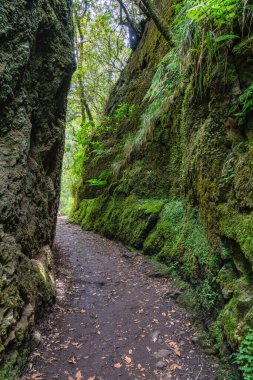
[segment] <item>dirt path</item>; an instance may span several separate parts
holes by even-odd
[[[131,254],[121,245],[89,232],[83,232],[79,226],[68,224],[64,218],[60,218],[58,222],[56,243],[58,247],[56,262],[58,267],[57,282],[57,302],[48,318],[39,327],[42,334],[42,342],[31,356],[28,370],[22,379],[47,380],[72,380],[157,379],[188,379],[193,380],[214,379],[217,365],[210,362],[201,349],[192,342],[194,332],[186,312],[175,303],[173,299],[165,297],[171,287],[168,279],[151,277],[152,267],[142,256]]]

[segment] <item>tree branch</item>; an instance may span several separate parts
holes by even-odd
[[[167,21],[164,19],[158,8],[154,3],[154,1],[150,0],[141,0],[141,1],[147,10],[150,17],[151,17],[155,24],[157,28],[164,37],[170,44],[171,42],[171,33],[169,29]]]

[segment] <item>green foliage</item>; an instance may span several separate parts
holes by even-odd
[[[80,180],[83,174],[85,163],[91,155],[98,157],[105,153],[105,147],[102,141],[103,138],[116,134],[123,124],[131,126],[135,121],[138,116],[138,106],[133,104],[121,103],[116,109],[114,113],[110,116],[99,117],[98,121],[81,120],[80,116],[67,122],[65,152],[63,165],[62,188],[61,196],[62,206],[61,212],[69,214],[71,211],[73,200],[71,194],[73,189]],[[86,182],[92,186],[105,186],[108,182],[103,178],[98,178],[96,179],[90,179]]]
[[[86,2],[79,0],[73,0],[75,39],[75,54],[77,61],[77,69],[72,79],[72,83],[69,95],[67,120],[65,154],[63,163],[61,200],[63,213],[69,213],[73,204],[72,191],[80,181],[84,172],[84,164],[87,160],[87,154],[102,155],[105,149],[101,139],[111,133],[115,133],[123,117],[134,112],[133,106],[122,106],[120,111],[116,109],[115,120],[102,118],[104,107],[112,85],[116,82],[130,54],[130,50],[127,45],[127,29],[118,23],[118,5],[109,1],[93,0]]]
[[[226,58],[232,46],[234,41],[240,38],[237,34],[233,33],[234,27],[236,23],[241,24],[242,30],[250,17],[249,12],[251,8],[247,1],[229,0],[185,0],[175,6],[175,16],[173,22],[173,35],[174,49],[180,60],[181,74],[184,74],[190,67],[193,72],[195,77],[195,85],[202,93],[204,89],[204,77],[210,73],[213,67],[214,61],[222,57],[224,64],[224,73],[226,73]]]
[[[252,110],[253,104],[253,84],[247,88],[239,98],[239,104],[242,108],[242,110],[241,112],[236,114],[236,116],[245,116],[249,114]]]
[[[239,348],[236,354],[234,355],[235,359],[234,361],[239,367],[242,372],[244,380],[253,380],[253,330],[249,330],[249,332],[241,343]]]
[[[134,104],[130,105],[126,103],[123,103],[119,105],[111,118],[112,123],[116,125],[117,129],[119,127],[126,122],[133,122],[133,121],[137,115],[138,110],[139,108],[139,106]]]
[[[94,186],[103,186],[107,185],[107,181],[98,179],[91,179],[86,181],[89,185]]]
[[[197,287],[197,291],[196,291],[198,299],[199,302],[202,308],[206,311],[212,311],[216,305],[217,303],[218,297],[218,293],[215,289],[215,284],[212,284],[209,280],[205,279],[200,286]]]
[[[167,94],[171,94],[174,89],[179,82],[180,78],[180,62],[179,58],[174,49],[171,49],[169,53],[165,56],[158,66],[158,68],[154,76],[149,90],[146,95],[145,99],[146,99],[152,102],[157,102],[157,105],[159,108],[161,99],[165,97]]]
[[[190,1],[190,7],[188,11],[188,14],[192,21],[194,21],[197,23],[206,23],[210,28],[216,27],[220,28],[229,24],[232,22],[237,14],[237,12],[240,8],[240,1],[236,0],[205,0],[207,1],[200,0]]]
[[[227,158],[225,162],[223,175],[222,176],[222,183],[226,185],[231,183],[233,180],[235,176],[234,165],[234,158],[233,153],[230,153]]]

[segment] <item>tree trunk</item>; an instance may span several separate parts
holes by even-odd
[[[148,11],[148,15],[151,17],[155,24],[158,29],[164,37],[168,42],[171,42],[171,33],[169,29],[167,21],[164,19],[162,15],[158,9],[158,7],[154,4],[153,0],[141,0],[143,4],[147,10]]]
[[[93,118],[92,113],[87,100],[85,96],[85,89],[84,84],[83,69],[82,71],[84,60],[84,37],[81,24],[80,18],[76,9],[74,5],[74,13],[76,25],[77,28],[80,41],[77,41],[77,37],[76,40],[76,52],[78,64],[77,72],[78,82],[78,90],[81,112],[82,122],[86,122],[86,114],[88,117],[89,121],[93,122]]]

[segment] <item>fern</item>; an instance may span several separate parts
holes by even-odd
[[[247,115],[251,110],[252,112],[253,102],[253,84],[247,88],[239,98],[239,101],[242,106],[242,112],[235,115],[239,116],[243,116]]]
[[[86,181],[89,185],[94,186],[103,186],[107,185],[107,181],[105,180],[95,179],[91,179]]]
[[[212,68],[214,60],[218,60],[221,53],[224,58],[224,74],[226,71],[226,56],[233,45],[233,42],[241,37],[233,33],[234,25],[240,23],[242,30],[246,24],[248,29],[250,28],[252,19],[252,7],[247,0],[186,0],[175,6],[175,15],[173,25],[173,35],[174,49],[180,59],[181,73],[183,74],[186,69],[191,65],[195,76],[195,82],[199,90],[202,92],[204,87],[203,81],[204,73],[208,73]],[[226,46],[228,49],[223,50],[220,54],[220,49]]]

